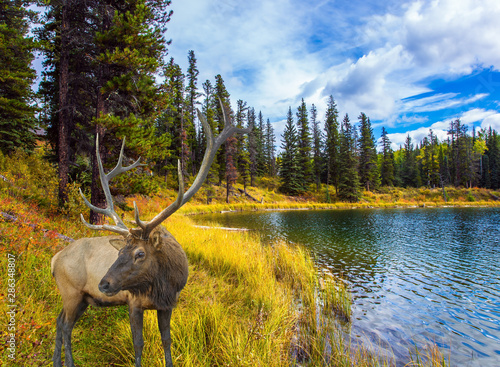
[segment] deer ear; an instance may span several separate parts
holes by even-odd
[[[119,251],[120,250],[124,247],[125,247],[126,243],[123,239],[112,239],[109,241],[112,246]]]
[[[151,234],[149,240],[152,245],[157,249],[159,249],[161,245],[161,232],[159,231],[155,231],[155,232]]]

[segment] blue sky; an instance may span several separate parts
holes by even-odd
[[[166,36],[173,40],[168,53],[185,71],[187,67],[187,54],[190,49],[195,51],[200,72],[199,85],[207,79],[214,80],[214,75],[221,74],[234,104],[240,98],[272,121],[278,135],[283,130],[285,117],[290,105],[295,112],[303,97],[309,108],[314,102],[323,120],[327,97],[331,94],[335,98],[341,117],[347,112],[354,123],[361,111],[366,113],[372,121],[376,138],[380,136],[381,127],[385,126],[395,147],[403,143],[406,133],[420,141],[431,129],[443,140],[450,121],[458,117],[472,129],[491,126],[500,132],[500,0],[395,1],[353,0],[322,1],[306,0],[258,0],[248,1],[226,0],[173,0],[171,7],[174,13]]]

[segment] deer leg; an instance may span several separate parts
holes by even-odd
[[[64,344],[65,352],[65,366],[70,367],[75,367],[72,355],[71,336],[72,331],[74,326],[78,320],[84,313],[88,305],[86,302],[81,301],[72,312],[66,312],[64,309],[59,316],[57,321],[58,329],[56,333],[56,348],[54,356],[54,366],[56,366],[56,362],[60,363],[60,347],[61,337]],[[58,352],[59,359],[55,354]]]
[[[144,344],[143,335],[143,310],[138,308],[134,308],[130,307],[129,310],[129,316],[132,335],[134,347],[135,357],[135,367],[141,367],[141,360],[142,352]]]
[[[54,367],[62,367],[62,362],[61,358],[63,338],[62,335],[62,326],[64,315],[64,311],[62,310],[58,316],[57,318],[56,325],[56,339],[55,348],[53,356],[53,363]]]
[[[172,309],[168,309],[166,310],[158,310],[157,313],[158,323],[161,336],[162,344],[164,349],[165,359],[165,367],[173,367],[171,352],[170,319],[171,320]]]

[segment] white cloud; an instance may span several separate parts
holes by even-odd
[[[487,67],[492,66],[496,69],[500,69],[500,41],[497,36],[500,31],[500,23],[498,19],[500,12],[500,2],[493,0],[484,0],[480,2],[473,0],[441,0],[439,1],[417,1],[412,3],[402,18],[401,41],[407,51],[412,54],[418,66],[429,67],[448,73],[466,74],[471,72],[473,65],[480,64]]]
[[[411,112],[429,112],[464,106],[487,96],[485,87],[477,88],[476,94],[468,97],[463,97],[450,93],[437,95],[423,99],[404,100],[405,98],[431,91],[422,85],[420,81],[438,76],[451,79],[470,73],[478,65],[500,69],[500,38],[494,36],[500,33],[500,1],[478,2],[471,0],[449,1],[450,0],[426,2],[417,1],[406,4],[400,15],[394,14],[373,15],[361,28],[358,38],[363,39],[362,45],[368,50],[359,59],[346,63],[343,68],[333,67],[336,72],[324,72],[320,78],[327,79],[331,74],[335,74],[327,83],[324,94],[332,94],[339,98],[339,106],[349,111],[363,111],[376,120],[384,120],[387,125],[392,126],[397,123],[401,114]]]
[[[187,50],[193,49],[197,56],[200,73],[199,86],[206,79],[212,80],[216,74],[221,74],[234,101],[242,98],[273,121],[282,121],[290,105],[295,110],[303,96],[309,106],[315,102],[321,119],[326,107],[325,99],[331,93],[337,102],[341,115],[348,113],[354,120],[362,110],[373,120],[384,121],[385,126],[408,125],[419,122],[422,117],[411,117],[412,113],[423,113],[451,108],[463,109],[491,93],[491,83],[478,81],[477,91],[465,95],[453,93],[443,93],[420,99],[410,97],[432,92],[425,82],[437,76],[448,81],[469,73],[478,66],[500,70],[500,0],[446,0],[395,2],[384,10],[385,3],[364,4],[358,9],[348,1],[324,2],[319,4],[315,2],[288,0],[242,2],[235,0],[212,1],[208,0],[184,0],[171,3],[174,13],[167,35],[173,39],[170,52],[186,71]],[[495,118],[489,115],[489,120],[496,124]],[[311,40],[318,40],[318,46]]]
[[[488,96],[488,94],[484,93],[479,94],[469,97],[461,97],[456,93],[447,93],[443,94],[436,94],[428,97],[413,99],[407,101],[403,101],[401,108],[400,106],[401,111],[405,111],[409,113],[416,113],[438,111],[451,108],[456,108],[468,105],[480,100]]]
[[[174,40],[170,50],[171,54],[180,65],[185,65],[188,50],[193,49],[197,57],[200,72],[199,83],[207,79],[213,80],[214,75],[221,74],[234,100],[244,99],[257,109],[266,109],[266,114],[281,116],[285,114],[288,106],[284,101],[295,102],[303,84],[313,79],[319,67],[316,57],[302,51],[306,47],[305,40],[299,36],[305,33],[304,25],[295,14],[297,10],[296,5],[287,0],[242,2],[232,1],[187,0],[173,3],[174,14],[172,18],[170,30],[167,34]]]
[[[492,113],[492,114],[488,116],[483,120],[481,124],[481,128],[485,129],[489,129],[490,127],[496,131],[500,131],[500,113]]]
[[[392,147],[394,150],[399,149],[400,146],[404,146],[404,144],[408,135],[412,138],[412,142],[414,145],[414,147],[422,141],[425,137],[429,135],[430,131],[430,127],[420,127],[420,128],[403,133],[399,133],[387,134],[392,143]],[[447,132],[444,130],[438,130],[432,129],[433,132],[437,137],[440,141],[447,139]]]

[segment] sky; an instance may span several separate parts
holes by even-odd
[[[337,104],[341,121],[346,113],[353,124],[362,111],[370,118],[376,139],[380,137],[382,127],[386,128],[395,149],[402,145],[408,134],[418,142],[432,130],[441,139],[446,139],[450,122],[458,118],[472,130],[491,127],[500,132],[500,0],[444,0],[440,1],[362,0],[255,0],[249,1],[227,0],[172,0],[171,8],[174,12],[165,37],[172,39],[168,55],[186,71],[188,50],[194,50],[199,71],[198,87],[207,79],[214,83],[215,75],[221,75],[230,94],[234,109],[238,99],[244,100],[272,122],[279,144],[289,106],[295,114],[303,97],[309,110],[313,103],[318,111],[318,118],[323,122],[328,98],[332,94]]]

